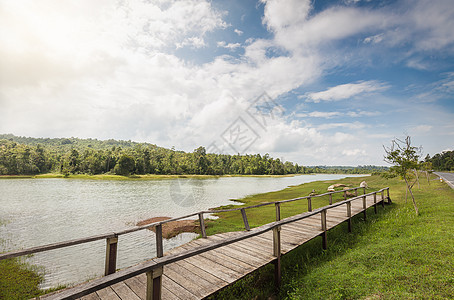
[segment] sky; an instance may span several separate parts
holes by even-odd
[[[0,0],[0,132],[33,137],[69,137],[132,140],[187,151],[203,146],[211,153],[242,154],[267,153],[274,157],[304,165],[385,165],[383,146],[389,146],[392,139],[411,135],[413,146],[423,146],[423,156],[454,149],[454,2],[433,0],[374,1],[360,0],[323,1],[319,0],[211,0],[118,0]]]

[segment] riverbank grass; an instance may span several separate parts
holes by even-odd
[[[421,189],[414,188],[414,192],[419,208],[420,214],[416,215],[410,200],[405,201],[405,184],[397,179],[386,180],[378,176],[364,178],[347,178],[335,182],[354,183],[365,179],[371,188],[376,189],[389,186],[393,203],[380,210],[376,216],[370,208],[367,221],[362,221],[362,213],[353,219],[353,233],[348,233],[345,223],[328,232],[328,250],[322,250],[320,238],[314,239],[282,257],[282,285],[279,293],[273,288],[273,266],[269,265],[243,279],[214,295],[211,299],[267,299],[277,299],[454,299],[454,191],[445,184],[433,180],[429,186],[427,181],[421,180]],[[314,188],[325,188],[330,184],[318,182],[306,184],[279,192],[252,196],[244,199],[247,205],[264,201],[276,201],[284,198],[307,195]],[[238,228],[242,228],[242,217],[231,215],[210,224],[209,233],[222,232],[232,223]],[[273,220],[274,216],[274,209],[254,214],[248,212],[249,222],[259,219]],[[304,205],[287,208],[294,209],[293,214],[304,210]]]

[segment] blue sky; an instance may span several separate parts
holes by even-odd
[[[33,137],[69,137],[136,140],[191,151],[201,145],[217,153],[265,153],[305,165],[383,165],[383,148],[394,138],[410,135],[415,146],[423,145],[424,155],[454,149],[454,3],[450,1],[429,1],[419,0],[391,1],[343,0],[339,1],[265,0],[207,1],[203,0],[111,1],[0,0],[0,132]]]

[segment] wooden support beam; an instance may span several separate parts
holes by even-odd
[[[343,192],[344,196],[344,200],[348,199],[347,198],[347,193],[346,195],[347,191],[345,191]]]
[[[357,189],[359,188],[355,188],[355,197],[359,196],[358,195]]]
[[[250,231],[250,227],[248,221],[246,213],[244,208],[242,208],[241,211],[242,216],[246,231]]]
[[[280,203],[275,203],[276,215],[276,221],[280,221],[281,219],[281,214],[280,207],[281,209]]]
[[[161,299],[162,289],[162,280],[163,268],[162,266],[146,273],[147,277],[147,283],[146,300],[159,300]]]
[[[312,202],[310,196],[308,199],[307,197],[308,203],[308,211],[311,212],[312,210]]]
[[[198,216],[199,216],[199,220],[201,231],[201,233],[203,238],[207,238],[206,230],[204,222],[203,213],[199,213]]]
[[[163,257],[163,243],[162,228],[162,224],[160,224],[156,226],[156,234],[155,232],[156,238],[156,247],[157,257]]]
[[[374,193],[373,197],[374,195],[374,213],[377,214],[377,204],[376,193]]]
[[[274,228],[273,229],[273,254],[276,258],[277,259],[273,262],[275,269],[275,275],[274,273],[275,281],[275,285],[277,289],[279,289],[281,284],[281,245],[280,232],[281,228],[282,227],[278,226]]]
[[[323,231],[322,236],[322,246],[325,251],[327,248],[327,227],[326,216],[327,212],[325,208],[324,210],[321,211],[321,226]]]
[[[348,232],[352,232],[352,223],[351,216],[352,218],[351,207],[351,201],[350,201],[346,203],[347,205],[347,212],[348,222],[347,220],[348,224]]]
[[[362,198],[363,202],[362,200],[363,204],[363,213],[364,219],[365,221],[367,216],[366,212],[367,210],[366,201],[366,196],[363,196]]]
[[[332,195],[330,192],[329,197],[329,203],[331,206],[333,202],[332,199]]]
[[[118,237],[114,237],[110,238],[106,238],[106,248],[105,269],[105,276],[109,275],[110,274],[115,273],[116,270],[117,252]]]
[[[366,192],[366,187],[363,187],[363,193],[365,196]]]
[[[387,194],[388,204],[391,204],[392,203],[389,192],[389,188],[387,188]]]

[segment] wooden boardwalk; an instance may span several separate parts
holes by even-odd
[[[263,233],[211,250],[203,252],[193,256],[164,265],[162,276],[158,278],[162,281],[161,293],[162,299],[202,299],[229,285],[261,267],[277,260],[273,240],[274,231],[270,230]],[[285,254],[308,241],[321,235],[326,248],[326,231],[347,220],[350,229],[352,216],[362,213],[366,216],[365,209],[375,205],[375,212],[378,204],[384,205],[385,197],[379,195],[368,195],[365,200],[360,197],[351,202],[351,216],[348,215],[349,208],[347,203],[321,211],[309,217],[291,222],[280,227],[280,253]],[[145,272],[141,274],[116,283],[77,299],[124,299],[146,299],[147,289],[147,276]],[[183,253],[189,250],[244,234],[246,232],[229,232],[195,240],[165,253],[164,257]],[[58,293],[49,295],[50,298],[58,297]],[[323,222],[323,213],[326,213],[326,223]],[[259,227],[248,232],[261,229]],[[40,298],[47,299],[47,295]]]

